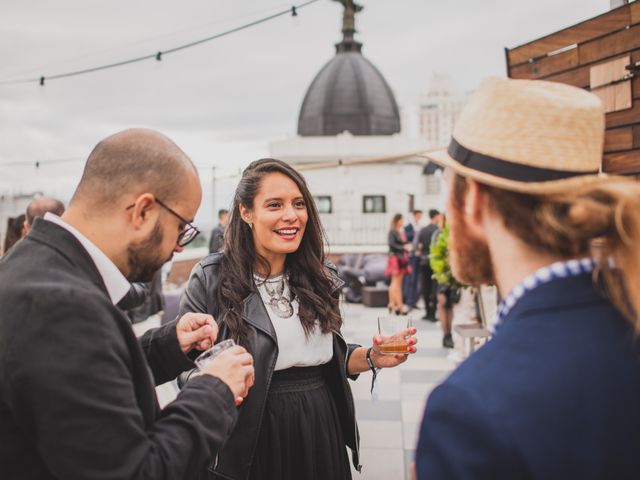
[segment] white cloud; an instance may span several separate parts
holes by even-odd
[[[81,161],[44,167],[37,173],[30,167],[6,167],[2,163],[68,158],[85,158],[96,142],[116,131],[136,125],[159,129],[171,137],[201,166],[217,165],[219,171],[238,168],[267,153],[268,139],[295,134],[298,112],[304,93],[316,73],[334,54],[333,44],[340,40],[341,5],[325,0],[300,10],[297,18],[286,16],[248,30],[162,58],[162,62],[150,61],[72,78],[48,81],[43,88],[36,84],[0,86],[0,190],[29,191],[42,187],[67,199],[80,176]],[[392,87],[401,106],[409,109],[423,92],[433,71],[450,73],[459,87],[470,90],[487,74],[505,75],[503,46],[511,47],[607,11],[610,2],[603,0],[511,0],[439,2],[428,0],[361,1],[366,9],[357,17],[358,39],[364,43],[363,53],[380,69]],[[290,6],[291,2],[268,0],[237,2],[213,0],[168,1],[113,0],[106,2],[25,0],[4,5],[0,23],[0,79],[54,74],[148,54],[215,33]]]

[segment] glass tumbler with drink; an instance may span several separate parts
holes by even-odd
[[[380,346],[380,353],[387,355],[400,355],[409,353],[409,346],[408,337],[398,334],[412,327],[412,320],[410,317],[396,316],[386,316],[384,317],[378,317],[378,332],[382,339]]]
[[[208,364],[218,355],[232,346],[237,345],[233,339],[227,339],[215,344],[210,348],[199,355],[194,361],[197,367],[201,370]]]
[[[202,370],[220,354],[224,351],[236,345],[236,342],[232,339],[227,339],[215,344],[210,348],[198,356],[194,361],[199,370]],[[244,399],[241,397],[236,397],[235,401],[236,405],[240,405]],[[253,378],[250,383],[253,384]]]

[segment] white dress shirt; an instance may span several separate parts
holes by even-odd
[[[129,282],[107,255],[103,252],[83,234],[54,214],[48,212],[44,215],[44,219],[58,225],[66,230],[74,236],[81,244],[90,256],[103,280],[110,298],[113,304],[117,304],[127,293],[132,285]]]

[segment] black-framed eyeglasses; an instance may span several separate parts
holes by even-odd
[[[179,234],[177,240],[177,246],[184,247],[190,243],[201,233],[199,229],[194,225],[165,204],[159,199],[155,198],[155,201],[162,207],[181,221],[185,226],[183,230]],[[127,210],[134,207],[135,203],[126,207]]]

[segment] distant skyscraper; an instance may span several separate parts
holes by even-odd
[[[450,76],[445,74],[434,74],[430,82],[427,93],[421,98],[419,109],[419,126],[421,136],[427,138],[430,144],[436,147],[443,147],[447,146],[451,137],[454,125],[468,97],[470,92],[461,93],[456,89]]]

